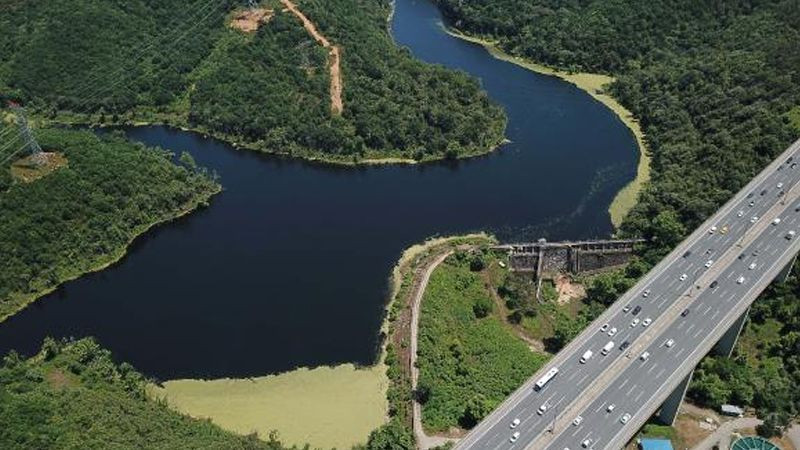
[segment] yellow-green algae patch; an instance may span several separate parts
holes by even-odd
[[[228,430],[243,434],[256,433],[265,440],[273,430],[277,430],[280,440],[286,444],[302,446],[307,443],[313,448],[346,448],[366,443],[369,433],[385,422],[388,410],[386,395],[388,381],[383,364],[361,369],[349,363],[335,367],[303,368],[277,375],[240,379],[195,380],[189,379],[166,381],[162,387],[151,386],[150,393],[153,397],[164,398],[172,408],[194,417],[205,418]]]
[[[604,87],[613,82],[614,78],[608,75],[587,73],[572,73],[559,70],[536,63],[523,58],[512,56],[502,50],[493,42],[464,34],[454,29],[446,29],[448,33],[458,38],[482,45],[495,58],[515,64],[538,73],[555,76],[573,84],[585,91],[612,110],[631,131],[636,139],[640,153],[636,177],[617,194],[609,207],[609,213],[614,226],[619,227],[626,214],[633,208],[643,187],[650,180],[650,159],[644,139],[644,134],[640,125],[631,112],[611,96],[605,93]]]

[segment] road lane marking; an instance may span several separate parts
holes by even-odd
[[[675,359],[679,358],[681,354],[685,351],[685,348],[681,348],[674,356]]]
[[[638,384],[634,384],[628,391],[626,394],[626,396],[628,396],[636,389],[637,385]]]
[[[653,363],[649,369],[647,370],[647,374],[650,374],[658,365],[657,363]]]
[[[634,401],[637,403],[638,403],[641,397],[644,393],[644,390],[643,390],[639,392],[639,393],[636,397]]]

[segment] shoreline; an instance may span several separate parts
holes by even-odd
[[[403,389],[398,380],[393,380],[389,372],[399,372],[404,362],[393,357],[387,362],[395,333],[403,333],[396,326],[399,309],[410,308],[409,292],[405,283],[414,277],[417,266],[433,253],[465,242],[480,241],[490,242],[492,237],[482,232],[464,235],[430,238],[404,249],[393,266],[388,279],[389,292],[378,334],[382,338],[374,364],[367,366],[357,366],[351,363],[310,367],[299,367],[289,371],[252,377],[203,379],[174,379],[149,385],[148,394],[151,398],[166,402],[170,408],[193,417],[205,418],[230,431],[246,434],[256,430],[263,437],[274,428],[279,432],[282,440],[288,444],[301,446],[310,443],[312,447],[329,448],[346,444],[341,438],[337,443],[330,440],[333,433],[341,432],[346,425],[331,422],[331,417],[347,421],[347,412],[330,410],[339,407],[349,408],[355,420],[347,422],[356,427],[364,423],[363,406],[349,403],[344,406],[336,395],[346,391],[345,386],[352,390],[352,395],[344,395],[349,400],[367,399],[367,405],[375,408],[376,394],[382,404],[380,413],[366,418],[374,420],[375,429],[390,421],[390,410],[396,409],[391,400],[391,388]],[[315,429],[330,428],[315,432],[319,435],[328,436],[328,440],[318,436],[308,443],[308,419],[304,424],[305,431],[296,430],[292,421],[281,423],[281,417],[307,417],[321,411],[328,412]],[[303,397],[311,388],[314,400],[293,402],[301,410],[288,414],[280,407],[257,409],[265,404],[275,404],[277,399],[292,395]],[[270,417],[272,422],[256,429],[252,417]],[[347,446],[366,443],[369,432],[362,439],[350,438]],[[327,397],[326,401],[319,401],[320,396]],[[351,434],[358,434],[364,430],[358,430]],[[329,383],[332,378],[338,382]]]
[[[638,147],[639,153],[636,176],[617,193],[608,209],[613,227],[618,229],[627,213],[636,205],[639,193],[650,179],[651,173],[651,159],[648,148],[644,139],[644,134],[638,121],[631,112],[610,95],[603,91],[604,86],[615,81],[614,77],[602,74],[584,73],[571,73],[539,64],[524,58],[511,55],[499,48],[495,42],[466,34],[454,28],[442,23],[443,30],[448,34],[456,38],[480,45],[486,49],[491,55],[497,59],[511,63],[540,74],[554,76],[570,83],[584,91],[611,110],[633,134]]]
[[[192,213],[202,206],[207,206],[212,197],[223,191],[222,185],[217,184],[215,188],[202,197],[191,202],[177,212],[162,219],[141,227],[133,232],[131,239],[123,246],[108,255],[106,259],[84,271],[79,271],[69,275],[54,286],[30,294],[16,295],[12,294],[8,298],[21,299],[22,303],[7,314],[0,316],[0,324],[9,319],[36,302],[55,291],[65,284],[90,274],[102,271],[121,261],[128,253],[130,246],[138,239],[156,227],[175,221]]]

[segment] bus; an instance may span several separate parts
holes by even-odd
[[[558,367],[553,367],[543,376],[535,383],[535,390],[539,390],[543,388],[549,381],[557,375],[558,371]]]

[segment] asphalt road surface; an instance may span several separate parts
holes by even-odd
[[[587,448],[620,448],[692,369],[798,250],[799,238],[785,239],[790,230],[800,233],[800,156],[799,140],[787,150],[656,266],[575,339],[456,445],[460,449],[580,448],[585,439],[592,439]],[[534,383],[552,367],[558,367],[559,372],[540,392],[533,389]],[[604,357],[599,350],[610,341],[614,341],[614,349]],[[594,355],[584,364],[578,360],[589,349]],[[623,426],[620,418],[629,413],[632,418]],[[650,355],[646,362],[638,358],[646,350]],[[571,423],[578,415],[582,420],[578,426]],[[630,345],[623,351],[619,348],[625,341]],[[514,419],[519,419],[519,426],[510,427]],[[514,443],[510,440],[515,432],[520,432]],[[665,344],[669,338],[675,341],[669,348]],[[653,322],[648,326],[642,326],[648,317]],[[615,404],[613,412],[606,412],[610,404]],[[642,309],[635,315],[631,314],[638,305]],[[772,223],[779,216],[780,224]],[[688,308],[685,318],[680,314]]]

